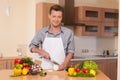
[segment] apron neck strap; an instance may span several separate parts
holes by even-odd
[[[48,31],[45,36],[46,39],[48,36]],[[59,34],[59,38],[61,38],[61,34]]]

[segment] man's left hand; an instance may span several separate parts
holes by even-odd
[[[59,65],[59,69],[60,71],[65,69],[67,66],[66,62],[65,64],[64,62],[63,64]]]

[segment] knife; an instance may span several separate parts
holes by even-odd
[[[59,63],[55,62],[57,61],[51,60],[50,61],[54,64],[59,65]]]
[[[59,65],[59,63],[58,63],[52,59],[50,58],[51,59],[46,59],[49,61],[53,63],[54,64]],[[39,58],[43,58],[41,55]],[[44,57],[44,59],[45,59],[45,58]]]

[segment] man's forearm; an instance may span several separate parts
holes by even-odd
[[[41,54],[42,52],[42,50],[36,47],[34,47],[30,50],[34,53],[36,53]]]
[[[43,57],[43,58],[50,59],[50,57],[49,53],[48,53],[45,51],[36,47],[34,47],[34,49],[33,47],[31,51],[35,53],[37,53]]]
[[[73,56],[73,53],[68,53],[66,57],[64,62],[66,65],[67,67],[70,61]]]

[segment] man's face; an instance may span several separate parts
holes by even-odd
[[[49,13],[49,17],[51,25],[52,26],[57,27],[61,24],[62,18],[62,12],[61,11],[57,11],[53,10],[52,10],[50,15]]]

